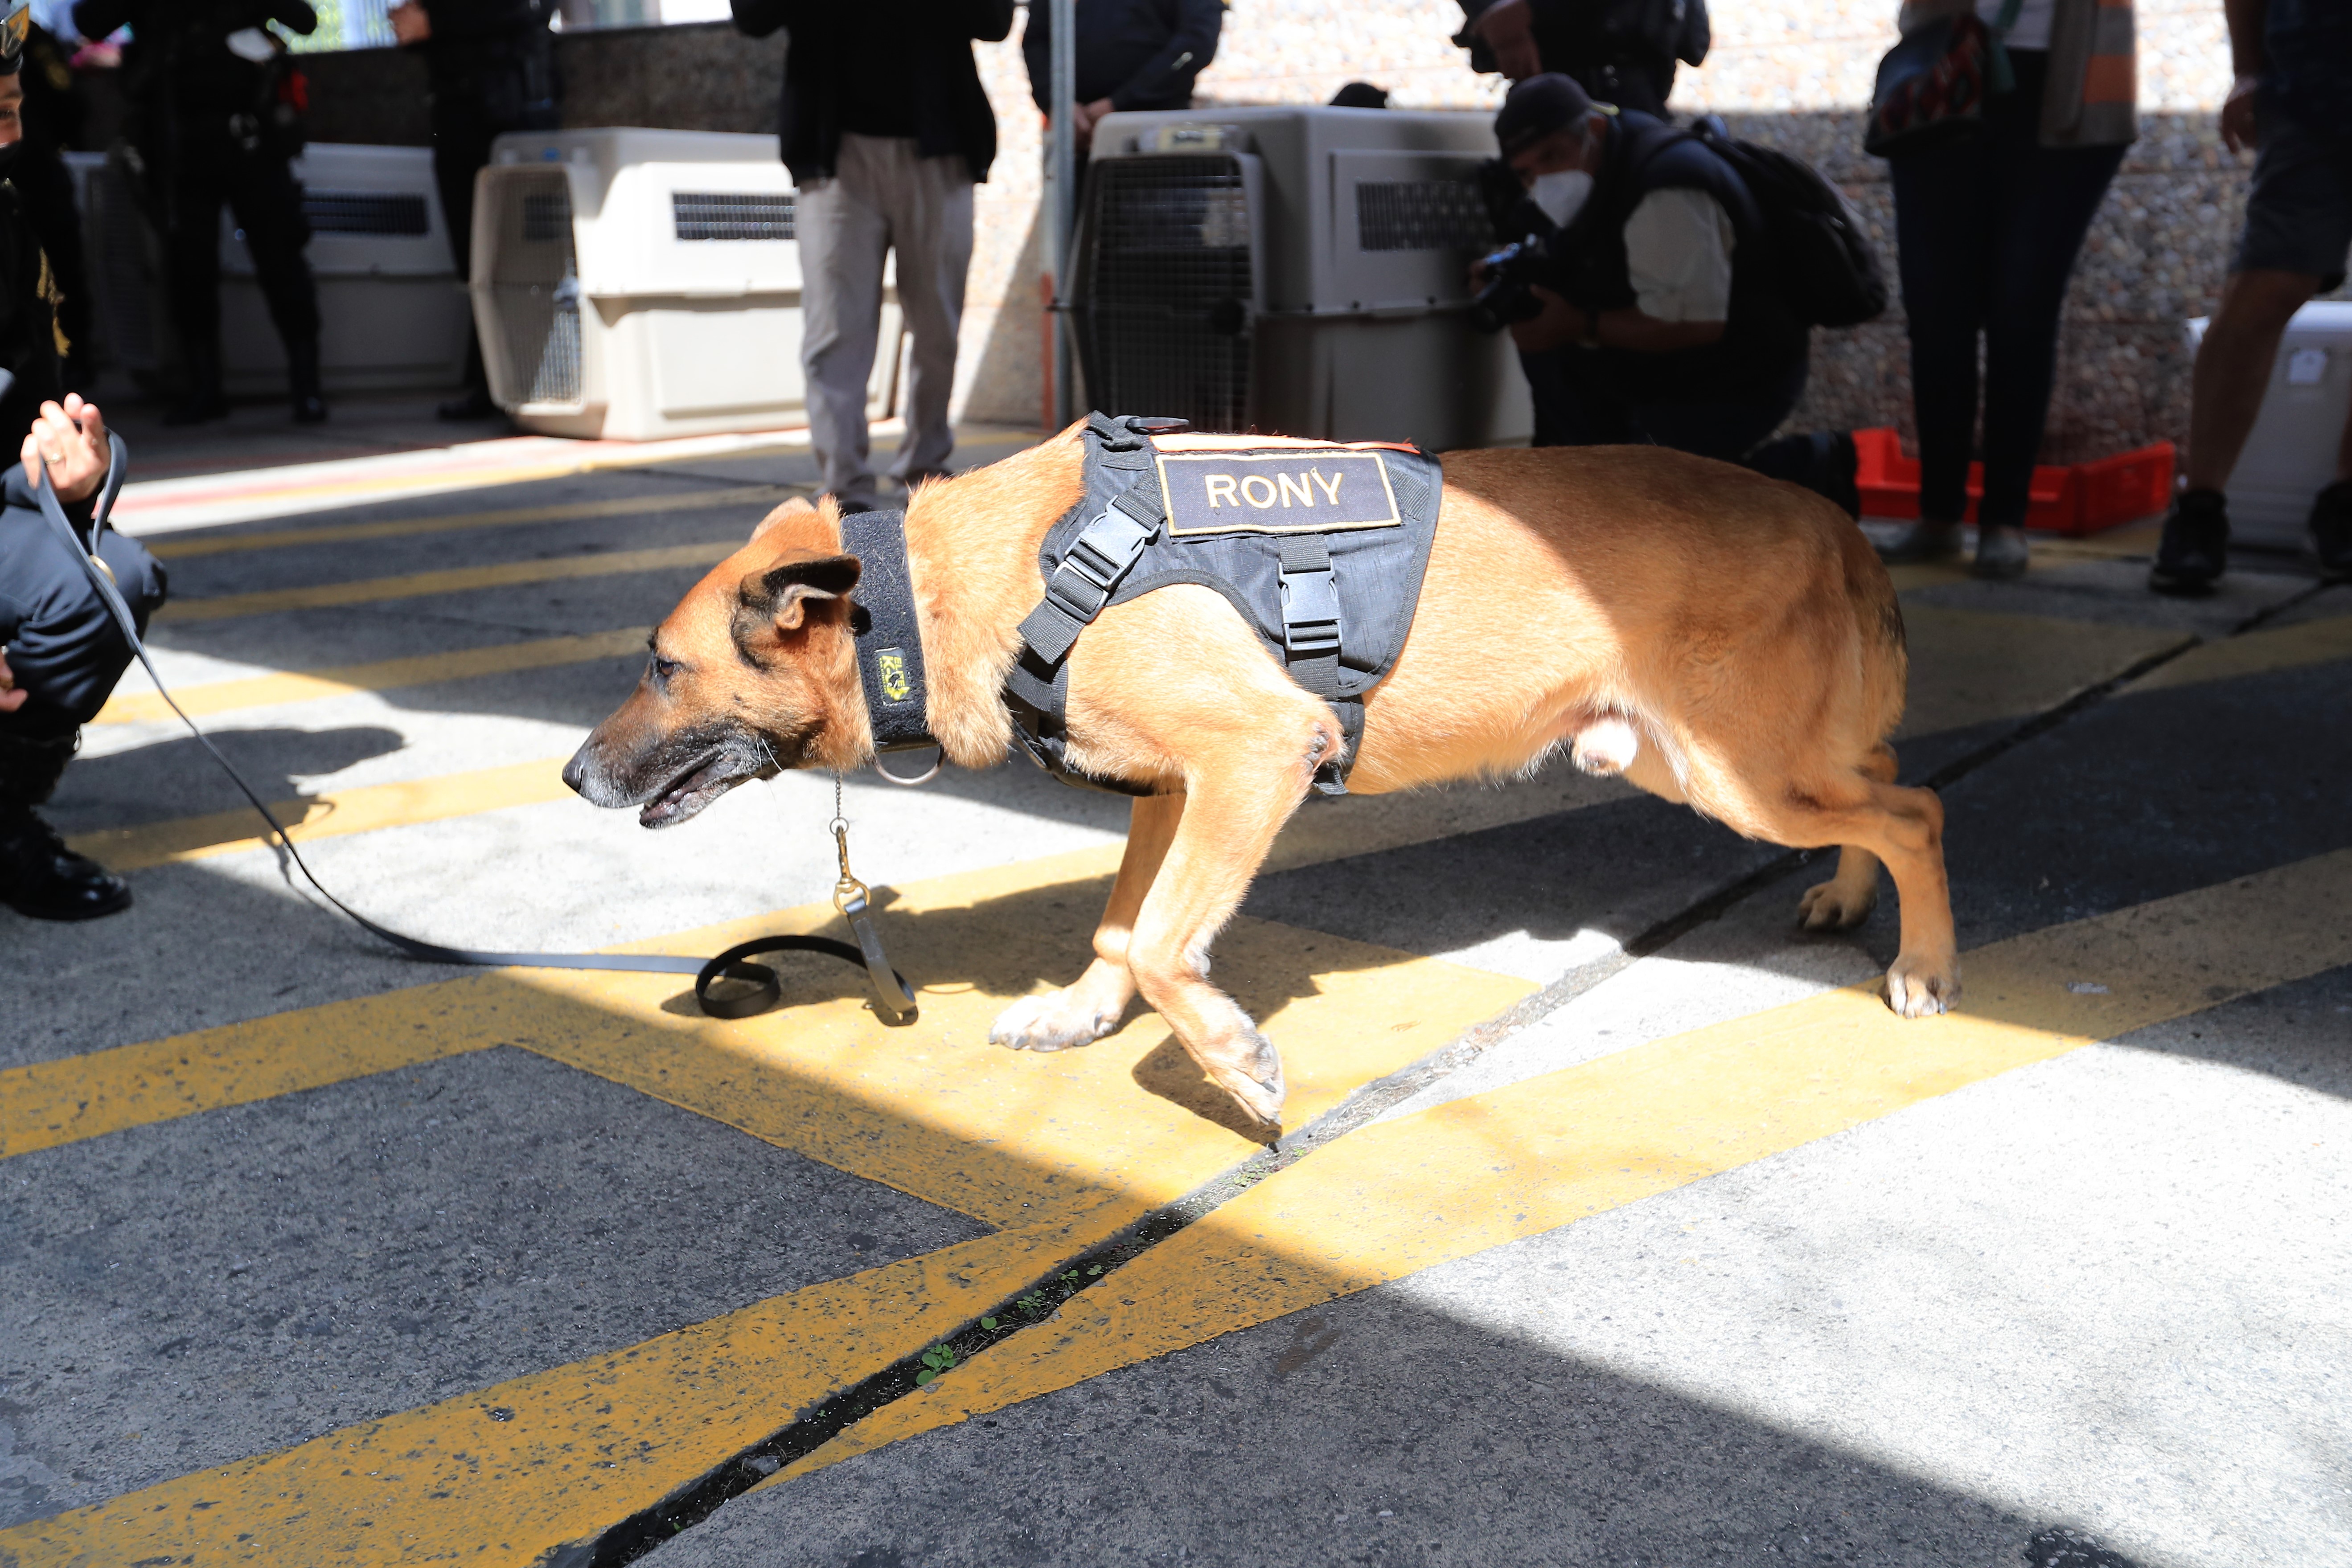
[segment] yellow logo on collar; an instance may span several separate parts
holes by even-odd
[[[911,681],[905,654],[902,650],[889,649],[877,652],[877,665],[885,700],[894,705],[908,701],[911,695]]]

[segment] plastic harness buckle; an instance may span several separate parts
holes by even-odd
[[[1341,647],[1341,609],[1333,570],[1327,566],[1320,569],[1281,572],[1278,579],[1285,646],[1293,658],[1335,654]]]

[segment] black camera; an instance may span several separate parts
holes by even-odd
[[[1552,272],[1552,260],[1545,238],[1531,234],[1521,240],[1502,246],[1481,258],[1477,266],[1484,271],[1484,279],[1471,301],[1468,315],[1473,325],[1483,333],[1495,333],[1512,324],[1533,319],[1542,311],[1544,303],[1532,293],[1530,286],[1545,280]]]

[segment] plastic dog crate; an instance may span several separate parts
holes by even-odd
[[[321,307],[321,377],[328,392],[454,388],[462,378],[467,315],[465,293],[457,283],[427,149],[314,142],[292,166],[314,234],[307,250]],[[79,205],[94,309],[98,364],[125,371],[151,393],[174,386],[180,355],[163,293],[162,253],[131,170],[119,154],[65,153]],[[224,382],[232,394],[283,394],[288,387],[283,347],[267,312],[242,236],[224,209],[220,242]]]
[[[456,388],[463,378],[469,308],[455,267],[428,148],[313,143],[293,165],[312,233],[306,253],[316,285],[321,321],[321,378],[328,392]],[[232,394],[283,393],[288,387],[286,361],[242,236],[226,208],[222,216],[222,338],[224,384]]]
[[[2088,464],[2065,466],[2036,465],[2030,482],[2027,526],[2032,529],[2076,536],[2090,534],[2162,512],[2169,503],[2175,451],[2170,443],[2159,444]],[[1920,465],[1902,454],[1896,430],[1879,428],[1853,431],[1858,457],[1857,484],[1864,517],[1909,520],[1919,516]],[[1967,486],[1967,521],[1975,522],[1982,491],[1982,464],[1970,464]]]
[[[1099,407],[1186,417],[1202,431],[1258,431],[1326,439],[1412,439],[1429,450],[1524,442],[1533,431],[1532,404],[1507,334],[1479,334],[1466,320],[1469,263],[1494,245],[1494,231],[1471,176],[1496,150],[1489,115],[1323,108],[1206,109],[1111,114],[1096,130],[1071,283],[1078,343],[1090,398]]]
[[[2254,427],[2227,487],[2232,540],[2292,549],[2303,548],[2314,496],[2334,480],[2336,457],[2352,401],[2352,301],[2313,301],[2298,310],[2284,332]],[[2187,324],[2191,350],[2200,344],[2208,321],[2200,318]]]
[[[523,428],[548,434],[629,439],[780,428],[804,421],[800,264],[795,228],[796,196],[773,136],[609,128],[506,135],[494,145],[493,162],[476,178],[471,292],[493,396]],[[887,273],[881,330],[869,392],[869,414],[887,414],[894,402],[902,325]]]

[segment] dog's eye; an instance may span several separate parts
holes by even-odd
[[[656,653],[652,656],[651,666],[656,680],[667,682],[683,667],[678,662],[666,658]]]

